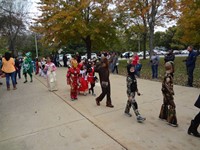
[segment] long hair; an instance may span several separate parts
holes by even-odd
[[[103,67],[108,68],[109,67],[109,63],[107,58],[105,57],[103,57],[102,59],[102,63],[106,66]]]
[[[8,62],[11,57],[11,54],[8,52],[5,53],[5,58]]]

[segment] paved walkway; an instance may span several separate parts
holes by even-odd
[[[158,116],[162,102],[161,83],[146,80],[138,79],[138,83],[139,89],[142,94],[140,97],[136,96],[140,112],[148,119],[142,124],[137,122],[135,116],[128,117],[123,114],[127,99],[126,92],[126,80],[124,76],[115,75],[111,75],[111,95],[113,103],[115,107],[111,108],[106,107],[106,101],[102,101],[101,106],[96,106],[95,97],[91,95],[84,96],[80,94],[78,101],[71,101],[69,97],[69,88],[66,84],[66,76],[67,68],[58,68],[57,73],[59,89],[57,92],[48,92],[46,85],[46,80],[36,75],[33,83],[23,84],[23,79],[18,80],[17,90],[7,91],[5,85],[5,79],[3,79],[4,85],[0,87],[0,150],[80,150],[121,150],[125,149],[134,150],[172,150],[198,150],[200,146],[200,139],[187,134],[187,130],[191,119],[200,111],[193,105],[200,92],[198,88],[191,88],[180,86],[175,86],[175,102],[177,106],[177,115],[179,126],[178,128],[170,127],[167,123],[160,120]],[[98,96],[101,91],[98,83],[95,88],[95,92]]]

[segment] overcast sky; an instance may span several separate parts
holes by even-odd
[[[30,0],[31,6],[31,7],[30,11],[32,15],[30,16],[36,17],[41,14],[38,10],[37,7],[38,6],[37,3],[38,2],[41,0]],[[169,24],[168,24],[167,28],[160,27],[156,27],[155,30],[156,31],[164,31],[169,27],[173,26],[174,24],[175,26],[175,23],[171,23]]]

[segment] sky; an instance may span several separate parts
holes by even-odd
[[[30,0],[31,6],[30,11],[31,9],[31,15],[32,17],[36,17],[40,15],[41,14],[38,9],[37,6],[38,6],[37,3],[38,2],[41,0]],[[167,30],[167,28],[168,28],[176,24],[177,23],[170,23],[166,26],[168,27],[155,27],[155,32],[159,31],[163,32]]]

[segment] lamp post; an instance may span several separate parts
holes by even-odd
[[[38,57],[38,51],[37,40],[36,33],[35,35],[35,42],[36,54],[37,59]]]

